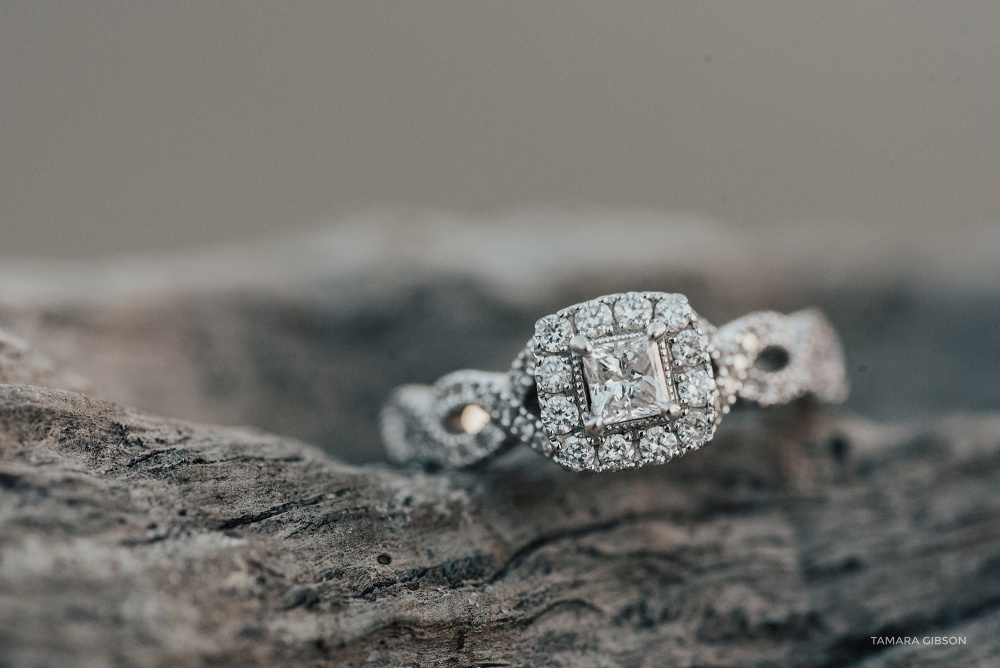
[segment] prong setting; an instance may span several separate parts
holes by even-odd
[[[658,292],[632,292],[605,296],[567,307],[538,321],[543,337],[533,345],[536,364],[533,370],[542,417],[539,425],[551,444],[549,455],[571,470],[616,470],[666,461],[661,450],[680,453],[709,441],[721,411],[710,356],[713,350],[704,324],[682,295]],[[596,452],[592,465],[591,458],[574,456],[582,442],[590,443]],[[552,345],[559,318],[572,328],[561,341]],[[652,433],[658,454],[638,456],[639,450],[648,449]],[[572,373],[568,383],[565,374],[556,377],[553,370],[566,369],[554,359],[563,361]],[[567,424],[568,401],[576,407],[571,424]],[[693,411],[705,417],[699,421],[687,419]],[[703,431],[697,443],[692,439],[699,428]],[[682,423],[689,426],[684,432],[675,428]],[[707,423],[710,431],[701,429]]]
[[[575,355],[579,357],[585,356],[591,354],[593,350],[593,346],[590,340],[585,335],[577,334],[572,337],[569,343],[569,350]]]
[[[647,338],[651,341],[655,341],[663,338],[667,334],[668,330],[667,326],[664,322],[656,320],[650,323],[646,330]]]
[[[606,426],[603,419],[599,417],[593,417],[587,420],[584,424],[585,431],[591,436],[600,436],[604,431]]]
[[[671,418],[675,418],[680,417],[683,411],[681,405],[675,402],[666,402],[660,404],[662,414]]]

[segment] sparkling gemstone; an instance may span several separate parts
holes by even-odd
[[[569,323],[562,317],[555,315],[549,315],[539,320],[535,327],[535,343],[540,349],[550,352],[556,352],[564,348],[572,335],[572,329]]]
[[[645,434],[640,440],[639,447],[639,454],[644,462],[663,463],[679,453],[678,442],[675,435],[662,426],[655,426],[648,429]]]
[[[530,420],[525,415],[517,415],[512,421],[510,429],[511,433],[526,441],[531,439],[533,432],[533,426]]]
[[[615,304],[614,313],[620,327],[624,330],[631,331],[644,329],[651,319],[653,311],[652,302],[639,293],[628,293],[619,298]]]
[[[595,451],[592,445],[585,440],[574,437],[570,437],[564,440],[560,449],[556,456],[558,462],[566,468],[575,471],[579,471],[593,469],[596,462]]]
[[[656,319],[662,322],[666,325],[669,332],[675,332],[680,330],[687,326],[691,321],[692,311],[688,304],[673,296],[669,296],[657,302],[654,313]]]
[[[684,373],[684,377],[679,385],[678,390],[679,397],[681,402],[693,406],[701,407],[707,405],[711,398],[714,387],[710,374],[704,368]]]
[[[742,373],[751,367],[749,358],[745,353],[739,352],[734,352],[724,355],[721,361],[721,365],[737,373]]]
[[[552,433],[563,434],[570,432],[577,423],[579,418],[576,406],[570,399],[564,396],[558,395],[548,399],[542,407],[542,420]]]
[[[682,443],[689,447],[699,447],[707,442],[711,426],[711,422],[708,416],[701,412],[692,412],[678,420],[675,424],[676,431]]]
[[[566,359],[556,356],[547,356],[536,367],[536,377],[539,389],[546,392],[558,392],[568,389],[572,381],[572,373],[570,365]]]
[[[611,434],[605,441],[600,450],[601,463],[608,469],[615,470],[634,466],[635,452],[635,447],[632,441],[624,434]]]
[[[575,315],[575,320],[578,331],[586,337],[595,337],[607,334],[612,330],[614,319],[611,307],[600,301],[595,300],[583,304]]]
[[[720,378],[716,378],[716,384],[720,391],[724,396],[733,397],[740,391],[742,384],[736,377],[725,375]]]
[[[584,374],[589,392],[592,417],[601,419],[607,425],[660,415],[663,403],[671,402],[666,374],[663,366],[658,342],[650,341],[643,333],[627,337],[595,342],[591,353],[583,358]]]
[[[671,351],[675,362],[682,366],[691,366],[702,361],[705,350],[703,337],[697,331],[690,329],[686,329],[678,334],[675,338],[671,348]]]

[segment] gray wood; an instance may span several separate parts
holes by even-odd
[[[478,472],[434,473],[393,469],[381,463],[373,415],[387,387],[469,365],[502,368],[537,315],[582,293],[611,292],[626,278],[596,278],[539,296],[503,295],[464,280],[426,277],[388,289],[360,279],[289,290],[224,290],[165,293],[141,300],[9,300],[0,311],[0,649],[0,666],[138,665],[593,666],[748,665],[995,666],[1000,654],[1000,419],[986,376],[997,360],[985,354],[977,372],[967,357],[997,345],[997,333],[978,320],[998,303],[987,295],[965,310],[947,297],[890,287],[847,294],[816,284],[769,292],[777,307],[822,303],[844,329],[854,362],[855,397],[845,410],[799,405],[776,411],[733,415],[712,446],[666,466],[616,474],[575,475],[530,452],[515,453]],[[704,276],[657,276],[714,305],[710,317],[737,315],[735,301]],[[959,646],[878,646],[870,636],[964,636]],[[919,354],[953,328],[967,332],[967,345],[944,348],[942,361]],[[886,376],[900,380],[899,394],[879,403]],[[931,332],[907,339],[918,320]],[[769,295],[744,299],[754,308]]]

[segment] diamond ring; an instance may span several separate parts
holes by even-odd
[[[382,434],[389,456],[397,462],[456,468],[477,464],[521,442],[572,471],[612,471],[663,463],[709,443],[723,417],[737,401],[765,406],[789,402],[808,395],[829,403],[843,402],[848,392],[842,345],[825,315],[811,308],[786,315],[770,311],[755,312],[717,328],[699,316],[681,293],[629,292],[598,297],[538,319],[533,337],[504,374],[466,369],[446,375],[431,386],[407,385],[396,388],[381,411]]]

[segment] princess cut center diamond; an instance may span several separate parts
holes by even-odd
[[[661,414],[664,405],[670,402],[669,387],[663,364],[658,341],[650,341],[643,333],[632,336],[593,342],[592,351],[582,359],[585,378],[589,394],[592,417],[597,418],[607,425],[647,418]]]

